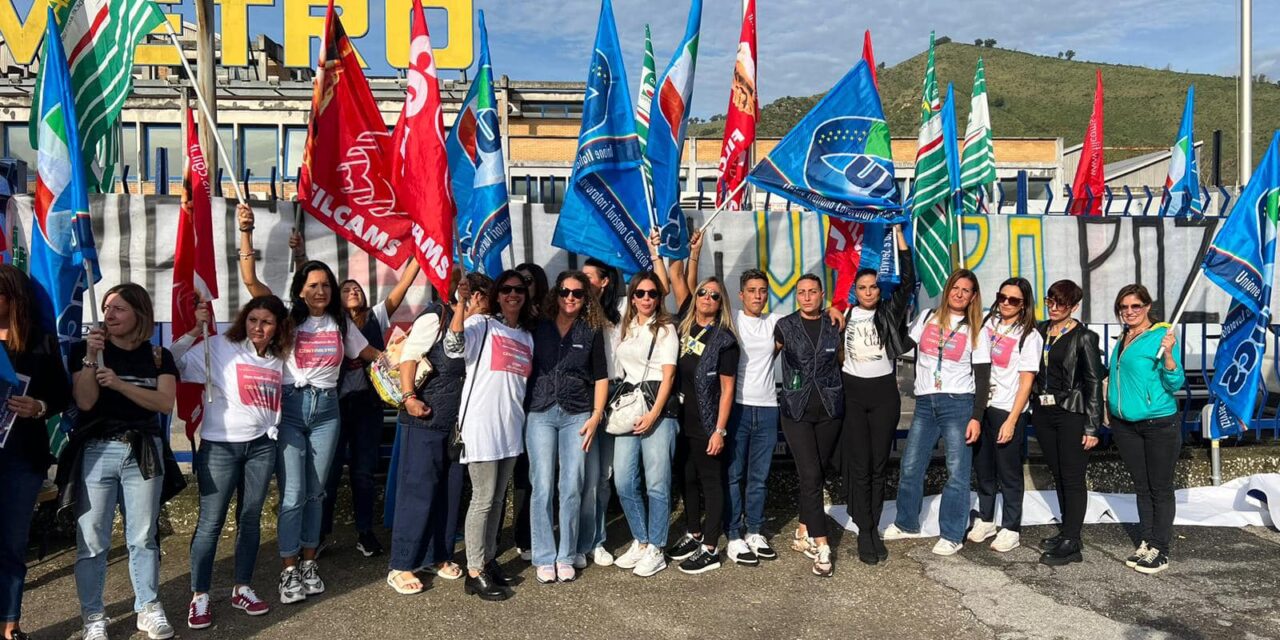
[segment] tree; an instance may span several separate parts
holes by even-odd
[[[1057,54],[1057,58],[1062,59],[1064,56],[1064,52],[1060,51]]]
[[[975,47],[976,46],[983,46],[984,40],[980,38],[974,40]]]
[[[987,39],[983,41],[984,46],[988,48],[994,48],[997,43],[996,39]]]
[[[1076,54],[1077,53],[1073,50],[1067,50],[1064,55],[1066,60],[1073,60]]]

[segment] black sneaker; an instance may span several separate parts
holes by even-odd
[[[702,546],[701,537],[695,537],[691,534],[685,534],[678,542],[667,549],[667,556],[673,560],[682,560],[692,557]]]
[[[365,557],[371,557],[380,555],[384,552],[384,548],[375,536],[372,531],[367,531],[358,533],[358,541],[356,545],[357,550]]]
[[[1041,539],[1039,543],[1039,547],[1041,551],[1048,551],[1057,547],[1062,539],[1061,532],[1052,536]]]
[[[1146,541],[1144,539],[1131,555],[1127,557],[1125,563],[1128,568],[1136,568],[1138,562],[1142,560],[1149,551],[1149,547]]]
[[[700,574],[717,569],[721,567],[721,561],[719,553],[699,545],[699,548],[689,557],[679,564],[678,568],[681,572],[692,575]]]
[[[1155,548],[1151,547],[1145,555],[1139,560],[1134,568],[1138,572],[1149,575],[1158,573],[1166,569],[1169,564],[1169,559],[1166,553]]]
[[[775,560],[777,557],[777,553],[769,544],[767,539],[761,533],[754,533],[747,536],[745,540],[748,545],[757,558],[764,560]]]

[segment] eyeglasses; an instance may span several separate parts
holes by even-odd
[[[1135,304],[1123,305],[1125,304],[1118,305],[1118,308],[1121,313],[1135,313],[1148,306],[1148,304],[1142,303],[1133,303]]]
[[[580,288],[575,289],[561,288],[558,293],[560,298],[566,299],[572,297],[573,299],[582,300],[585,296],[585,290]]]
[[[527,295],[528,291],[528,286],[507,285],[503,285],[498,288],[498,292],[503,295],[508,295],[514,293],[522,295]]]
[[[719,292],[710,290],[703,288],[699,288],[696,293],[698,297],[707,297],[714,301],[720,301],[721,295]]]
[[[660,299],[661,296],[656,289],[636,289],[633,294],[633,297],[638,300],[645,298],[656,300]]]
[[[997,292],[996,299],[997,304],[1007,304],[1016,307],[1020,307],[1024,302],[1023,298],[1015,296],[1009,296]]]
[[[1072,305],[1062,301],[1048,297],[1044,297],[1045,304],[1048,309],[1063,308],[1070,308]]]

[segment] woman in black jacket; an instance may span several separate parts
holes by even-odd
[[[914,346],[907,334],[906,312],[915,284],[913,260],[902,233],[895,232],[902,280],[890,298],[882,298],[876,269],[859,269],[854,285],[857,304],[845,309],[842,375],[845,409],[841,447],[850,517],[858,529],[858,555],[860,562],[875,565],[889,556],[877,529],[884,500],[884,489],[890,452],[901,413],[901,400],[896,377],[895,360]]]
[[[45,422],[48,416],[60,414],[67,407],[70,398],[68,380],[56,339],[41,330],[30,280],[27,275],[11,265],[0,265],[0,337],[7,356],[17,374],[27,379],[25,392],[20,385],[6,401],[6,410],[16,415],[8,432],[0,432],[0,516],[0,638],[16,640],[28,638],[19,628],[23,587],[26,572],[25,555],[32,516],[39,492],[53,458],[50,454]]]
[[[1101,362],[1098,336],[1072,317],[1084,296],[1081,287],[1069,280],[1061,280],[1051,285],[1045,299],[1049,319],[1036,327],[1044,339],[1044,349],[1032,396],[1037,437],[1053,476],[1061,512],[1059,534],[1041,541],[1041,563],[1053,566],[1082,561],[1080,536],[1087,503],[1085,477],[1089,450],[1097,444],[1096,432],[1102,421],[1102,381],[1106,374]]]

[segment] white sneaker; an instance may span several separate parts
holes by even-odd
[[[650,544],[644,551],[644,557],[636,565],[633,571],[634,575],[642,577],[649,577],[667,568],[667,560],[663,550],[659,549],[656,545]]]
[[[574,554],[571,558],[571,563],[575,570],[580,570],[584,569],[589,565],[585,554]]]
[[[591,561],[598,566],[610,566],[614,564],[615,560],[612,554],[602,546],[593,549]]]
[[[297,567],[286,567],[280,574],[279,583],[279,593],[282,604],[290,604],[302,601],[306,599],[306,594],[303,587],[301,575]]]
[[[1020,533],[1006,529],[1001,529],[994,540],[989,547],[995,551],[1003,553],[1008,552],[1020,546]]]
[[[628,570],[634,569],[637,565],[648,554],[649,545],[642,546],[638,541],[634,541],[628,550],[614,561],[614,565],[621,569]]]
[[[942,538],[941,537],[932,549],[932,553],[942,556],[950,556],[955,554],[962,549],[962,543],[956,542],[952,542]]]
[[[726,553],[731,561],[737,564],[749,566],[754,566],[759,564],[759,559],[747,542],[741,539],[736,539],[730,541],[726,549]]]
[[[161,604],[157,601],[144,605],[142,611],[137,614],[136,628],[140,631],[146,632],[150,640],[164,640],[175,636],[175,630],[169,622]]]
[[[993,521],[976,520],[967,537],[969,541],[976,543],[981,543],[992,537],[997,535],[998,527]]]
[[[308,596],[323,594],[325,590],[325,585],[318,572],[318,565],[316,561],[312,560],[303,560],[299,566],[301,576],[303,591]]]
[[[526,562],[530,562],[532,558],[532,553],[531,549],[525,549],[517,547],[518,554],[521,560]]]
[[[890,524],[886,529],[881,537],[882,540],[887,541],[921,538],[925,536],[919,532],[913,533],[907,532],[900,529],[894,524]]]
[[[109,640],[107,632],[107,627],[110,621],[103,612],[89,616],[84,626],[83,640]]]

